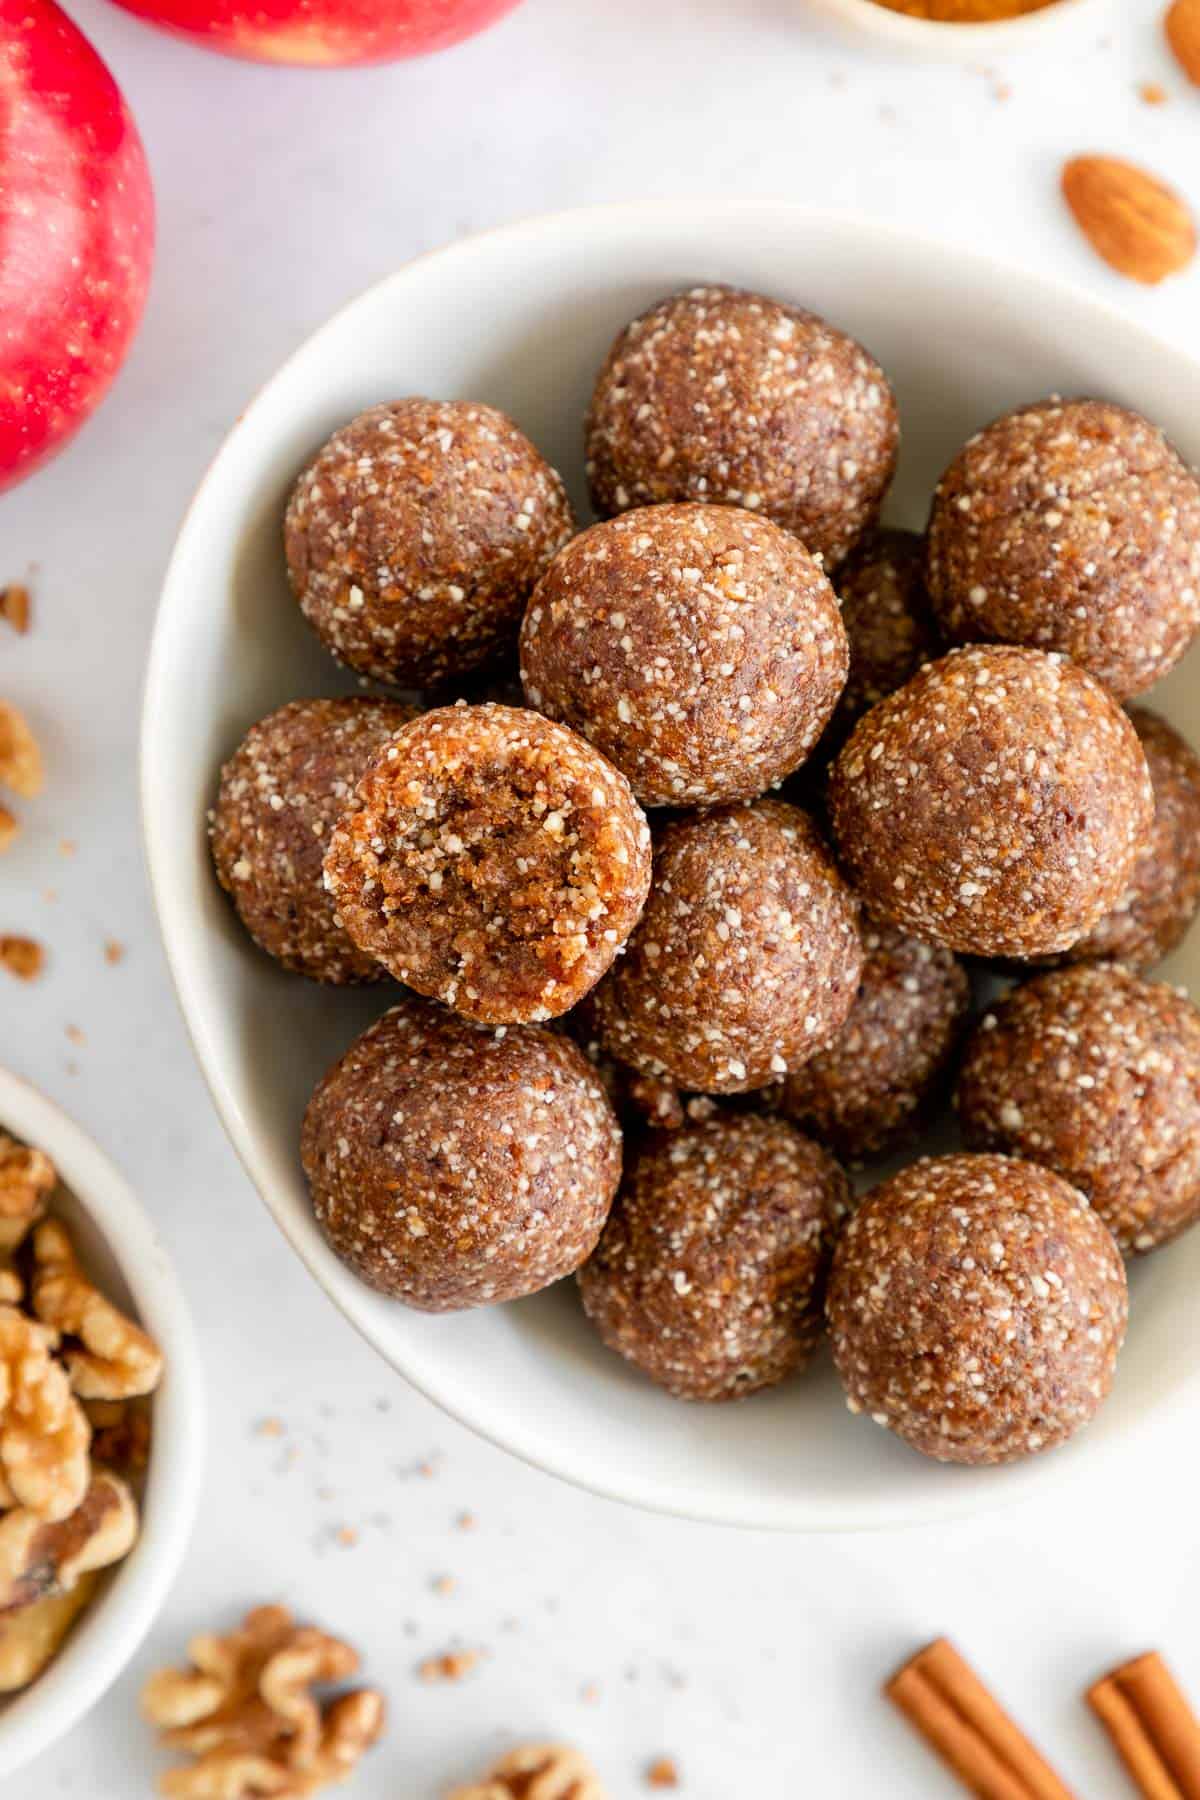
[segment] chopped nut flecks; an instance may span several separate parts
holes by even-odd
[[[960,649],[929,665],[863,717],[834,765],[829,791],[830,813],[843,865],[868,906],[902,929],[960,952],[988,956],[1035,956],[1065,951],[1120,901],[1153,818],[1153,793],[1146,759],[1130,720],[1090,674],[1058,655],[1022,648],[983,645]]]
[[[876,515],[895,466],[899,430],[894,397],[883,371],[862,345],[810,312],[749,292],[713,284],[666,297],[619,334],[598,377],[587,422],[586,449],[592,501],[601,518],[648,504],[676,501],[729,504],[760,512],[795,534],[832,568]]]
[[[650,898],[625,953],[590,1001],[594,1029],[605,1051],[647,1075],[669,1078],[684,1090],[726,1094],[759,1088],[802,1062],[831,1039],[844,1023],[858,988],[862,959],[856,904],[807,814],[780,801],[766,798],[748,806],[726,808],[675,819],[658,833]]]
[[[471,1018],[502,1024],[547,1020],[571,1009],[617,957],[641,911],[650,882],[650,831],[623,775],[596,750],[564,727],[524,709],[486,704],[439,708],[422,715],[388,741],[362,777],[325,853],[325,881],[339,920],[359,947],[407,985]]]
[[[13,705],[0,700],[0,786],[24,798],[34,798],[41,790],[44,778],[41,755],[35,738],[23,714]]]
[[[335,1252],[367,1283],[424,1311],[452,1310],[529,1294],[574,1271],[594,1247],[620,1176],[620,1130],[602,1087],[583,1054],[564,1037],[530,1025],[488,1030],[411,996],[399,1004],[360,1037],[315,1091],[305,1117],[301,1149],[318,1223]]]
[[[1111,1234],[1079,1192],[1045,1168],[999,1156],[959,1155],[919,1160],[873,1190],[848,1221],[835,1248],[826,1311],[834,1359],[852,1412],[864,1414],[926,1455],[948,1463],[985,1464],[1009,1462],[1059,1445],[1090,1420],[1108,1393],[1127,1321],[1126,1271]]]
[[[682,1784],[677,1764],[671,1757],[661,1757],[654,1760],[648,1767],[646,1773],[646,1782],[649,1787],[657,1789],[676,1789]]]
[[[10,584],[0,589],[0,617],[20,635],[24,635],[29,629],[31,614],[31,596],[28,588],[22,584]]]
[[[293,589],[309,622],[339,659],[362,674],[404,686],[429,686],[471,672],[505,647],[515,634],[527,598],[549,561],[575,529],[563,482],[505,414],[483,404],[411,399],[370,408],[334,434],[296,485],[286,514],[285,547]]]
[[[944,474],[935,493],[928,532],[926,573],[929,595],[941,631],[950,643],[997,641],[1063,652],[1094,674],[1120,699],[1140,692],[1165,675],[1187,648],[1200,624],[1200,484],[1161,431],[1134,412],[1097,400],[1047,400],[1004,415],[971,438]]]
[[[0,937],[0,966],[21,981],[31,981],[42,975],[47,955],[41,944],[30,938],[3,933]]]
[[[119,940],[110,939],[105,941],[104,950],[104,960],[111,966],[116,966],[122,962],[126,954],[125,947]]]
[[[420,1664],[418,1672],[421,1680],[430,1683],[459,1681],[474,1671],[482,1659],[482,1652],[475,1649],[462,1649],[446,1652],[427,1659]]]
[[[577,1278],[585,1310],[609,1348],[619,1352],[670,1393],[689,1400],[726,1401],[774,1385],[807,1365],[823,1332],[822,1295],[833,1239],[851,1201],[848,1181],[830,1156],[781,1120],[734,1115],[648,1139],[632,1157],[599,1245]]]
[[[370,760],[415,713],[410,706],[378,699],[356,697],[297,701],[283,706],[252,727],[222,770],[217,799],[209,824],[211,850],[218,877],[254,942],[289,970],[336,986],[383,981],[387,974],[374,957],[359,949],[338,919],[335,904],[324,884],[323,861],[332,834]]]
[[[598,525],[574,539],[556,559],[531,600],[521,633],[521,675],[529,703],[579,732],[624,772],[639,800],[650,807],[751,799],[789,774],[811,751],[829,719],[846,678],[848,651],[836,597],[819,564],[793,535],[743,509],[682,504],[645,508]]]
[[[1017,989],[982,1022],[967,1051],[957,1092],[964,1137],[972,1147],[1005,1152],[1051,1168],[1082,1192],[1127,1253],[1156,1249],[1200,1218],[1200,1014],[1188,999],[1166,984],[1146,982],[1124,968],[1097,964],[1051,972]]]

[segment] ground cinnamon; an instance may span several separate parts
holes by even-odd
[[[971,24],[1004,21],[1043,9],[1057,0],[876,0],[877,4],[913,17],[934,22]]]
[[[967,1790],[981,1800],[1071,1800],[1073,1796],[950,1643],[940,1638],[918,1653],[887,1683],[884,1691]]]
[[[1200,1725],[1162,1658],[1155,1651],[1126,1662],[1096,1682],[1087,1692],[1087,1701],[1100,1720],[1144,1800],[1200,1800]]]

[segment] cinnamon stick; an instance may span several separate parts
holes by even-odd
[[[1144,1800],[1200,1800],[1200,1724],[1160,1654],[1152,1651],[1129,1661],[1106,1674],[1089,1689],[1085,1698],[1104,1727]]]
[[[940,1638],[921,1650],[886,1684],[884,1691],[968,1792],[983,1800],[1075,1800],[1073,1795],[1002,1708],[948,1640]]]

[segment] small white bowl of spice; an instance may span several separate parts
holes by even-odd
[[[183,1555],[196,1511],[203,1465],[204,1401],[199,1356],[181,1288],[154,1229],[118,1171],[64,1114],[20,1079],[0,1068],[0,1779],[60,1738],[95,1703],[133,1655],[167,1593]]]
[[[851,36],[906,55],[973,61],[1034,47],[1062,28],[1082,25],[1084,14],[1094,21],[1100,18],[1109,0],[811,0],[816,7],[840,23]]]

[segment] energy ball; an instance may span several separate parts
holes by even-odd
[[[476,669],[513,642],[529,593],[575,526],[561,479],[507,416],[480,403],[408,398],[368,410],[334,433],[296,484],[287,509],[284,537],[289,576],[300,607],[326,646],[340,661],[367,677],[403,686],[436,685]]]
[[[580,1051],[563,1036],[532,1026],[492,1032],[412,996],[387,1013],[360,1037],[317,1087],[304,1117],[301,1150],[317,1222],[335,1254],[368,1285],[421,1311],[446,1312],[528,1295],[573,1272],[594,1248],[617,1187],[621,1165],[621,1133],[599,1081]]]
[[[438,708],[421,716],[390,739],[363,775],[331,839],[325,859],[325,881],[351,938],[407,985],[471,1018],[494,1024],[545,1020],[567,1011],[600,979],[634,928],[649,889],[651,863],[650,831],[624,777],[593,748],[563,727],[527,710],[489,704]]]
[[[821,1336],[823,1289],[833,1237],[850,1204],[849,1183],[833,1158],[781,1121],[743,1116],[726,1117],[650,1139],[633,1157],[597,1248],[578,1276],[585,1311],[605,1342],[678,1399],[728,1401],[774,1385],[807,1365]]]
[[[808,311],[726,286],[706,286],[667,298],[625,327],[613,345],[596,383],[586,428],[587,468],[593,506],[603,518],[646,504],[680,501],[735,504],[761,513],[795,534],[830,567],[840,561],[876,516],[895,469],[899,432],[896,402],[882,369],[861,345]]]
[[[824,742],[835,746],[844,741],[859,718],[881,699],[898,689],[937,654],[935,628],[924,587],[922,538],[903,529],[883,528],[868,533],[838,572],[836,586],[849,645],[849,675]]]
[[[1146,970],[1164,958],[1182,941],[1200,905],[1200,758],[1167,722],[1146,708],[1129,708],[1129,715],[1145,752],[1154,794],[1155,813],[1148,837],[1144,840],[1125,892],[1113,911],[1105,915],[1094,929],[1067,952],[1068,961],[1114,960],[1138,970]]]
[[[222,770],[216,803],[208,824],[215,871],[252,939],[287,969],[333,985],[383,980],[387,972],[352,940],[336,918],[334,904],[324,886],[322,864],[329,837],[370,760],[395,732],[415,716],[412,707],[375,698],[301,700],[287,704],[252,727]]]
[[[1141,692],[1165,674],[1183,654],[1200,624],[1200,484],[1161,432],[1137,414],[1107,402],[1046,400],[1003,416],[971,439],[946,471],[935,494],[928,533],[927,582],[938,623],[950,642],[1000,641],[1061,651],[1088,669],[1120,699]]]
[[[1109,1391],[1128,1317],[1125,1269],[1110,1233],[1079,1192],[1048,1170],[1006,1157],[959,1155],[918,1161],[873,1190],[844,1228],[835,1249],[826,1306],[833,1356],[852,1412],[864,1412],[920,1452],[944,1462],[979,1465],[1012,1462],[1063,1443],[1092,1418]]]
[[[591,998],[591,1018],[601,1044],[611,1056],[645,1075],[665,1078],[684,1090],[721,1094],[757,1089],[814,1054],[839,1031],[854,1001],[863,965],[856,904],[808,815],[780,800],[765,801],[679,818],[664,826],[656,841],[653,881],[644,914],[622,957]]]
[[[1056,654],[1004,646],[975,646],[953,652],[926,667],[862,718],[834,765],[829,790],[830,815],[843,865],[869,907],[904,930],[962,953],[1003,957],[1030,957],[1067,950],[1118,904],[1153,818],[1153,795],[1145,755],[1128,718],[1092,676]]]
[[[947,949],[923,943],[886,924],[864,921],[861,931],[864,953],[861,984],[845,1024],[832,1042],[782,1081],[776,1102],[785,1115],[843,1158],[857,1162],[904,1141],[940,1095],[970,1007],[970,984],[961,962]]]
[[[709,804],[757,796],[803,761],[824,730],[847,678],[848,648],[836,598],[820,568],[798,540],[766,520],[732,507],[668,505],[633,512],[589,529],[560,552],[532,598],[521,633],[521,673],[529,704],[576,729],[621,768],[645,805]]]
[[[1179,992],[1113,965],[1084,965],[1044,974],[1015,991],[980,1023],[965,1056],[956,1098],[965,1140],[973,1147],[1019,1155],[1054,1170],[1084,1193],[1125,1252],[1146,1252],[1170,1240],[1200,1218],[1200,1012]]]

